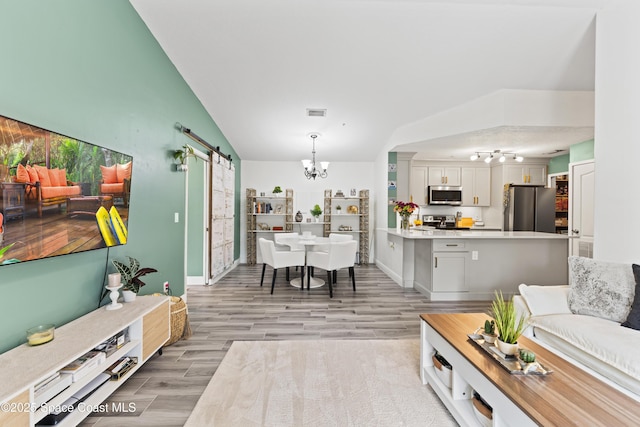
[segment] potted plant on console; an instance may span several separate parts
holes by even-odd
[[[524,315],[517,318],[516,310],[512,300],[506,301],[501,292],[496,291],[494,300],[491,306],[491,311],[495,321],[495,325],[498,333],[498,337],[496,344],[499,350],[506,355],[512,356],[516,354],[518,350],[517,341],[527,325],[527,320]]]
[[[134,301],[139,289],[146,284],[139,278],[147,274],[157,272],[157,270],[153,268],[140,268],[140,263],[137,259],[127,256],[129,263],[128,265],[120,261],[114,260],[112,262],[117,271],[121,274],[121,278],[123,286],[122,291],[125,303]]]
[[[282,193],[282,190],[280,186],[275,186],[272,192],[272,193],[276,198],[278,195],[278,194]]]

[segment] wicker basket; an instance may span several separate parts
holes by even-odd
[[[179,297],[172,296],[170,303],[170,317],[171,335],[169,341],[164,345],[167,346],[172,344],[183,338],[188,338],[191,334],[191,329],[189,324],[187,306],[185,302]]]

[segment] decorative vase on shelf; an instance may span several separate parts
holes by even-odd
[[[295,221],[298,222],[302,222],[303,218],[303,216],[301,212],[302,211],[298,211],[295,216]]]
[[[408,217],[403,217],[405,216],[401,217],[401,229],[404,230],[409,230],[409,221]]]

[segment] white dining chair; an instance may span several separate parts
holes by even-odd
[[[302,245],[300,245],[293,242],[301,237],[297,232],[283,232],[281,233],[275,233],[274,238],[275,246],[277,251],[305,251],[305,247]],[[288,266],[286,269],[286,280],[289,281],[290,279],[290,269]],[[296,271],[299,269],[296,267]]]
[[[331,242],[327,252],[316,252],[312,251],[307,253],[307,266],[323,269],[327,271],[327,283],[329,287],[330,298],[333,298],[333,285],[337,271],[344,268],[348,268],[351,279],[354,293],[356,291],[355,274],[354,267],[357,248],[357,242],[353,240],[338,242]],[[307,289],[310,290],[310,275],[308,275],[307,284]]]
[[[349,234],[335,233],[330,233],[328,237],[332,243],[333,242],[346,241],[353,240],[353,235]],[[311,250],[315,252],[328,252],[329,247],[329,243],[327,244],[314,245]],[[313,278],[314,272],[312,267],[309,272]],[[335,279],[334,282],[335,284]]]
[[[264,277],[267,264],[273,268],[273,273],[271,289],[271,294],[273,294],[274,290],[277,271],[280,268],[286,268],[294,266],[301,268],[301,283],[304,284],[304,276],[305,272],[304,268],[305,262],[305,251],[276,251],[274,241],[260,238],[259,243],[261,253],[263,261],[263,265],[260,286],[263,286]],[[304,288],[301,284],[301,290]]]

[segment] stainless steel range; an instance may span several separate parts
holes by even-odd
[[[432,226],[439,229],[470,229],[467,227],[456,227],[456,215],[423,215],[423,225],[428,226]]]

